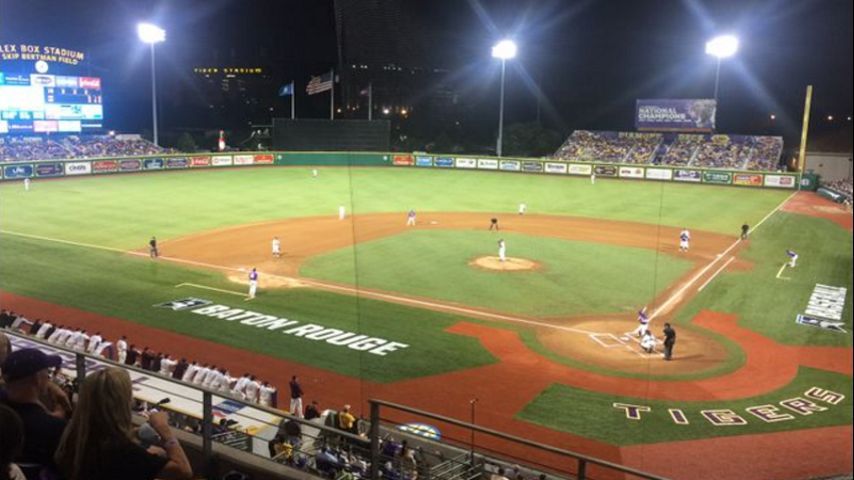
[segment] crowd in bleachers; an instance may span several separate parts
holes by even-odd
[[[54,159],[83,158],[91,158],[152,155],[175,152],[174,150],[159,147],[148,141],[133,135],[102,135],[80,136],[71,135],[58,137],[0,137],[0,162],[49,160]]]
[[[843,196],[842,203],[846,205],[851,205],[854,186],[851,179],[841,180],[822,182],[821,186],[832,190]]]
[[[783,146],[782,138],[761,136],[683,134],[672,134],[588,131],[580,130],[574,132],[556,152],[553,158],[569,161],[684,166],[738,170],[774,171],[778,169]]]

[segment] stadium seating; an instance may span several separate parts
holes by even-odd
[[[67,136],[54,138],[34,137],[0,137],[0,162],[44,160],[75,158],[92,158],[122,156],[153,155],[172,152],[175,150],[162,148],[137,136]]]
[[[658,164],[672,166],[685,166],[739,170],[777,171],[783,146],[782,138],[762,136],[682,134],[669,134],[578,130],[572,133],[553,157],[563,161],[638,164]]]

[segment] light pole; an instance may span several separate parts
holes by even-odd
[[[498,157],[502,157],[503,131],[504,95],[504,88],[506,60],[516,57],[517,48],[516,44],[511,40],[503,40],[492,47],[492,57],[501,59],[501,76],[500,95],[499,126],[496,149]]]
[[[137,25],[137,31],[139,39],[143,42],[149,44],[150,48],[152,88],[152,103],[153,125],[153,143],[159,146],[158,139],[157,114],[156,91],[155,54],[155,44],[161,42],[165,41],[165,30],[155,25],[147,23],[141,23]]]
[[[712,39],[706,43],[705,52],[710,55],[717,57],[714,93],[714,97],[716,104],[718,99],[720,65],[721,67],[721,60],[732,56],[738,51],[739,45],[738,38],[732,35],[722,35]]]

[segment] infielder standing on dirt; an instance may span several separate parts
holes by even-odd
[[[412,209],[408,212],[407,216],[407,219],[406,226],[415,226],[416,224],[416,213],[414,209]]]
[[[499,261],[501,262],[505,262],[506,260],[506,244],[504,240],[502,239],[501,238],[498,242],[498,251]]]
[[[338,210],[339,218],[339,220],[344,220],[346,216],[346,211],[345,206],[341,205]]]
[[[258,274],[257,269],[253,267],[248,276],[249,282],[249,298],[251,299],[255,298],[258,282]]]
[[[491,219],[490,227],[489,229],[490,231],[495,230],[499,230],[498,219],[499,218],[494,217],[492,218]]]
[[[272,243],[272,254],[275,258],[279,258],[281,255],[281,243],[278,237],[277,236],[273,238]]]
[[[633,335],[637,335],[639,337],[643,336],[648,330],[648,326],[650,321],[649,317],[646,312],[648,307],[644,306],[638,313],[637,319],[639,324],[637,328],[632,332]]]
[[[527,209],[527,206],[524,202],[519,204],[519,208],[518,213],[519,215],[523,215],[526,213]]]
[[[687,252],[689,249],[689,245],[691,237],[689,230],[685,227],[680,233],[679,237],[680,241],[680,252]]]

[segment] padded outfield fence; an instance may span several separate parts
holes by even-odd
[[[0,164],[0,180],[11,181],[27,178],[40,179],[110,174],[184,170],[193,169],[269,166],[384,166],[403,168],[484,171],[589,177],[594,174],[599,178],[611,178],[691,184],[728,185],[752,188],[806,189],[815,191],[815,177],[796,173],[759,172],[657,165],[633,165],[591,162],[566,162],[532,158],[492,157],[390,152],[315,152],[278,151],[274,152],[246,152],[227,154],[185,154],[132,157],[14,162]]]

